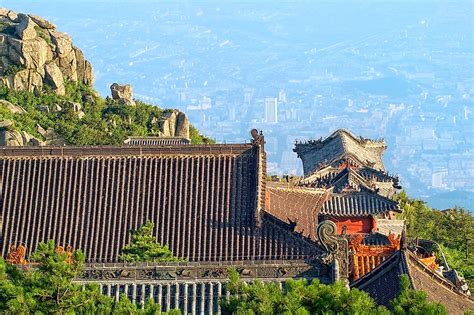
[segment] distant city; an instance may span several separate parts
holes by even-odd
[[[113,82],[132,83],[136,97],[146,102],[185,111],[191,121],[203,134],[213,137],[219,142],[238,142],[249,138],[249,130],[254,127],[264,130],[269,174],[302,174],[302,166],[292,150],[296,140],[317,139],[338,128],[346,128],[367,138],[384,138],[388,147],[384,162],[386,167],[400,177],[400,183],[410,196],[428,201],[430,205],[442,209],[458,205],[473,210],[474,198],[474,41],[472,34],[474,10],[473,1],[424,1],[402,2],[398,1],[280,2],[252,2],[148,1],[80,1],[2,1],[2,6],[21,12],[38,14],[56,23],[58,30],[68,32],[93,64],[96,77],[96,89],[104,96],[109,94],[109,87]]]

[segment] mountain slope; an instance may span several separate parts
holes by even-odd
[[[73,45],[71,38],[65,33],[58,32],[53,24],[37,16],[21,14],[0,7],[0,145],[91,145],[122,144],[125,139],[131,136],[157,136],[163,133],[162,127],[165,114],[170,111],[138,101],[109,98],[103,99],[92,88],[94,77],[91,64],[86,60],[81,50]],[[194,127],[190,126],[189,135],[193,143],[204,143],[213,141],[201,135]]]

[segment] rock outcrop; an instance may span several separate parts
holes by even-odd
[[[124,85],[119,84],[117,83],[113,83],[110,87],[111,91],[112,99],[129,106],[136,106],[136,104],[134,100],[133,99],[133,93],[132,86],[128,84]]]
[[[0,100],[0,107],[4,107],[5,108],[14,114],[17,113],[25,113],[26,111],[22,108],[19,106],[13,104],[5,100]]]
[[[43,145],[43,142],[30,134],[24,131],[17,131],[12,129],[14,123],[10,120],[7,119],[0,121],[0,146],[36,146]]]
[[[10,88],[17,90],[25,90],[33,92],[41,91],[46,84],[59,95],[65,94],[64,84],[66,80],[93,86],[94,78],[91,64],[86,60],[82,51],[73,45],[71,38],[66,34],[57,31],[55,25],[35,15],[18,14],[0,7],[0,82]]]
[[[189,127],[190,127],[189,121],[185,114],[177,110],[172,110],[172,111],[164,113],[159,124],[160,129],[161,133],[161,136],[166,137],[179,137],[189,139],[190,137]]]

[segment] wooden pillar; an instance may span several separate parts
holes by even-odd
[[[206,286],[204,282],[202,282],[201,285],[201,291],[200,308],[200,314],[204,314],[205,312],[205,302],[206,296],[205,292]]]
[[[370,262],[369,264],[370,257],[368,256],[364,256],[365,260],[365,274],[367,274],[370,270]]]
[[[359,256],[361,269],[360,276],[361,277],[365,275],[365,269],[364,256]]]
[[[143,284],[142,283],[141,288],[140,303],[142,307],[142,309],[145,303],[146,298],[145,295],[145,284]]]
[[[137,291],[137,286],[138,285],[134,284],[132,286],[132,303],[134,304],[136,303]]]
[[[213,283],[211,283],[213,282],[209,283],[209,300],[208,298],[209,304],[208,304],[209,306],[209,314],[213,314],[213,298],[214,300],[213,293]]]
[[[149,299],[151,299],[156,302],[154,298],[154,286],[153,284],[149,284],[150,289],[149,294]]]
[[[179,304],[180,290],[180,284],[177,282],[175,285],[175,300],[174,298],[175,303],[174,303],[175,305],[175,309],[179,309],[180,303]]]
[[[115,302],[118,302],[119,301],[120,293],[120,285],[118,284],[114,284],[115,289],[116,287],[115,296]]]
[[[354,266],[353,265],[354,275],[354,280],[360,279],[359,278],[359,264],[358,259],[359,261],[359,256],[355,255],[354,256],[353,260]]]
[[[166,283],[166,311],[169,311],[170,310],[171,298],[171,286],[169,282],[167,285]]]
[[[184,283],[184,297],[183,312],[184,314],[188,314],[188,283]]]
[[[163,305],[164,307],[162,300],[162,286],[160,283],[158,286],[158,302],[161,306],[163,310]]]
[[[221,314],[220,299],[221,301],[222,293],[222,283],[219,281],[217,284],[218,303],[218,307],[217,312],[219,314]]]
[[[192,314],[196,314],[196,303],[197,305],[196,301],[197,289],[197,284],[194,282],[192,285],[192,296],[193,294],[192,301],[192,307],[191,312]]]

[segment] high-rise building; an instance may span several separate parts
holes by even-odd
[[[288,102],[286,93],[283,89],[281,90],[280,90],[278,98],[278,102],[281,103],[286,103]]]
[[[268,123],[277,123],[278,121],[277,110],[278,112],[278,103],[277,98],[265,98],[265,122]]]
[[[246,105],[250,105],[252,101],[253,91],[249,89],[245,89],[244,92],[244,104]]]

